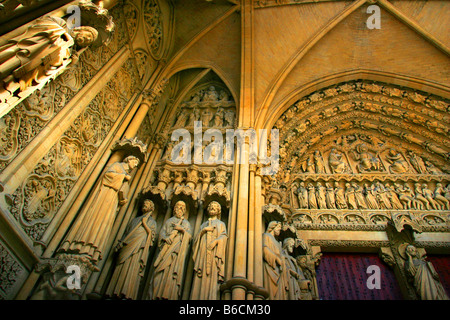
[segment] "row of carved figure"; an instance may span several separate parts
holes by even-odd
[[[106,291],[106,296],[130,299],[136,299],[138,295],[139,285],[144,274],[150,248],[158,238],[159,253],[153,263],[154,269],[151,279],[147,298],[153,299],[166,299],[175,300],[181,297],[184,278],[184,274],[189,248],[192,241],[192,258],[194,262],[194,275],[190,299],[214,300],[219,298],[219,286],[224,280],[225,255],[227,242],[227,232],[225,223],[220,220],[221,205],[214,201],[209,204],[207,208],[209,219],[201,225],[199,232],[193,238],[190,223],[184,218],[186,211],[186,204],[182,201],[178,201],[174,207],[174,215],[165,222],[158,237],[156,234],[157,224],[152,217],[155,208],[152,200],[145,200],[143,206],[143,215],[138,217],[131,221],[126,230],[124,236],[116,248],[118,252],[114,273]],[[295,243],[293,238],[284,239],[282,246],[276,239],[281,230],[281,222],[271,222],[263,236],[264,268],[264,286],[269,292],[269,299],[289,300],[312,299],[312,292],[311,281],[305,277],[302,270],[292,256]]]
[[[152,200],[145,200],[142,207],[143,215],[133,219],[127,227],[124,236],[117,246],[118,255],[114,272],[106,292],[106,296],[130,299],[136,299],[138,295],[139,285],[144,274],[150,248],[156,240],[159,248],[159,252],[153,264],[154,268],[147,297],[154,300],[163,299],[177,300],[181,297],[185,266],[187,261],[187,254],[192,241],[192,258],[194,262],[194,273],[190,299],[211,300],[218,299],[219,287],[224,280],[225,254],[228,236],[225,223],[220,220],[221,208],[220,204],[215,201],[211,202],[207,208],[209,219],[201,225],[199,232],[193,237],[190,222],[185,219],[186,205],[183,201],[178,201],[174,207],[174,215],[165,222],[158,237],[156,233],[157,224],[152,217],[155,209]]]
[[[356,147],[356,149],[350,151],[353,160],[357,161],[356,166],[359,173],[372,172],[384,172],[382,163],[379,157],[369,151],[366,145],[363,143]],[[391,148],[384,157],[389,164],[387,170],[391,173],[409,173],[413,172],[401,152]],[[346,156],[335,148],[332,148],[328,156],[328,163],[331,173],[340,174],[345,174],[352,173],[352,169],[346,160]],[[424,160],[414,152],[408,151],[409,161],[416,172],[420,174],[439,174],[443,172],[438,169],[428,160]],[[327,173],[326,166],[320,152],[317,150],[303,163],[302,168],[305,173],[312,173],[323,174]]]
[[[174,125],[174,128],[194,127],[196,121],[201,121],[202,127],[211,127],[215,128],[230,127],[230,128],[234,127],[234,122],[235,114],[234,110],[230,109],[226,111],[221,107],[217,108],[213,113],[209,108],[205,108],[200,111],[200,109],[194,107],[193,109],[184,108],[180,112]]]
[[[299,187],[293,192],[297,196],[299,208],[302,209],[389,209],[400,210],[405,209],[428,210],[450,210],[450,183],[445,188],[441,183],[437,183],[433,191],[429,189],[427,184],[414,183],[414,191],[407,182],[403,184],[395,183],[391,186],[388,182],[384,184],[378,181],[371,184],[367,183],[361,186],[354,182],[349,182],[345,184],[345,189],[336,181],[333,186],[329,181],[323,185],[320,181],[315,184],[311,183],[300,182]]]

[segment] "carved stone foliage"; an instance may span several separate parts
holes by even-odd
[[[17,106],[0,120],[0,129],[3,134],[0,142],[2,145],[2,153],[0,156],[0,170],[3,170],[14,158],[47,124],[75,95],[111,58],[119,49],[125,45],[126,37],[123,26],[124,21],[122,12],[120,6],[109,11],[118,27],[107,47],[103,46],[96,48],[89,48],[82,53],[77,64],[73,65],[57,78],[39,90],[34,91],[30,96]]]
[[[9,299],[14,298],[11,296],[15,286],[18,281],[25,272],[24,268],[9,251],[3,244],[0,240],[0,300],[5,299]]]
[[[73,124],[42,159],[21,186],[12,196],[12,202],[10,210],[14,217],[19,221],[26,232],[33,240],[39,241],[54,216],[69,194],[84,169],[89,163],[127,103],[132,93],[118,89],[119,82],[117,78],[125,79],[129,78],[131,83],[128,88],[132,91],[138,78],[131,63],[125,63],[110,81],[91,102],[82,114],[75,120]]]
[[[144,79],[145,75],[146,75],[146,71],[152,69],[152,61],[146,51],[141,49],[139,49],[135,51],[135,56],[138,69],[140,78],[141,80]]]
[[[157,60],[161,58],[163,36],[162,13],[159,4],[157,0],[152,0],[148,1],[143,1],[143,16],[148,46],[153,58]]]
[[[138,25],[139,11],[136,7],[134,3],[132,1],[128,1],[124,4],[123,9],[124,15],[130,39],[133,39],[136,33],[136,32]]]

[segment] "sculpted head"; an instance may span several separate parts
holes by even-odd
[[[221,206],[217,201],[213,201],[208,205],[207,209],[209,216],[213,217],[214,216],[220,216],[221,212]]]
[[[143,202],[142,210],[144,214],[151,212],[149,213],[152,213],[153,212],[155,208],[154,204],[151,200],[147,199]]]
[[[177,202],[174,207],[174,216],[176,216],[178,218],[182,218],[184,215],[186,211],[186,206],[185,202],[180,200],[180,201]]]
[[[411,256],[414,257],[417,255],[417,251],[416,247],[412,245],[408,245],[406,249],[406,253]]]
[[[286,238],[283,242],[283,247],[288,253],[292,253],[295,245],[295,240],[292,238]]]
[[[98,32],[95,28],[88,26],[80,26],[82,27],[77,27],[72,30],[71,34],[76,44],[79,48],[83,48],[87,47],[93,43],[97,38],[98,36]]]
[[[269,233],[273,232],[274,235],[277,236],[280,234],[281,230],[281,222],[275,221],[271,221],[268,226],[266,231]]]
[[[132,170],[139,165],[139,161],[140,162],[138,158],[134,156],[129,156],[124,159],[125,164],[126,163],[127,163],[130,171]]]

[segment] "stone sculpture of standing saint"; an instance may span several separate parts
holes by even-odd
[[[405,254],[407,259],[405,263],[405,270],[408,276],[410,276],[417,293],[422,300],[450,300],[445,291],[445,290],[439,280],[439,276],[430,262],[425,261],[425,259],[419,255],[415,246],[409,245],[406,247]]]
[[[219,286],[224,280],[226,246],[228,237],[225,223],[218,219],[221,212],[221,207],[218,202],[214,201],[208,205],[207,210],[210,217],[206,222],[201,225],[199,233],[195,237],[193,248],[194,271],[194,275],[191,294],[191,299],[196,300],[217,300],[219,297]]]
[[[135,218],[128,225],[123,238],[116,248],[119,252],[115,269],[111,280],[105,295],[112,297],[117,297],[127,299],[137,299],[140,284],[144,274],[150,248],[153,244],[156,234],[157,225],[151,215],[154,211],[154,203],[150,200],[145,200],[142,207],[143,215]]]
[[[159,240],[160,251],[154,263],[155,268],[151,282],[150,295],[150,299],[161,299],[178,300],[181,294],[181,287],[183,279],[185,260],[189,245],[192,238],[191,233],[191,227],[189,221],[185,220],[186,204],[182,201],[178,201],[174,207],[174,216],[168,219],[165,223],[160,233]]]
[[[279,235],[281,230],[281,223],[277,221],[271,221],[263,235],[263,246],[264,268],[264,286],[269,292],[269,300],[284,300],[286,293],[283,286],[283,279],[282,275],[283,269],[282,250],[281,245],[275,237]]]
[[[105,172],[100,183],[96,188],[94,192],[85,205],[79,217],[68,234],[58,252],[61,253],[73,253],[87,256],[94,264],[102,259],[102,254],[114,222],[117,208],[127,202],[121,190],[124,181],[131,179],[130,173],[139,163],[139,159],[133,156],[129,156],[122,162],[115,162]]]

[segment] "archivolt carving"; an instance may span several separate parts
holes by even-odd
[[[444,99],[419,92],[386,84],[361,81],[354,81],[336,85],[311,94],[292,105],[278,120],[274,126],[280,130],[280,168],[273,186],[281,192],[282,208],[291,213],[288,218],[298,229],[325,230],[385,230],[389,221],[401,230],[408,225],[419,231],[448,232],[448,216],[450,200],[450,168],[448,164],[450,139],[448,110],[450,105]]]

